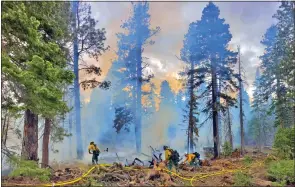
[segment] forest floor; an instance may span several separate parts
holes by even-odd
[[[236,184],[238,180],[246,180],[242,178],[240,179],[235,176],[235,173],[241,172],[250,177],[251,185],[258,186],[269,186],[273,184],[266,176],[266,169],[263,161],[269,156],[266,152],[262,153],[258,153],[252,150],[248,150],[247,154],[243,157],[238,156],[233,154],[231,157],[212,160],[206,160],[205,165],[200,168],[193,168],[188,166],[182,165],[177,173],[169,173],[162,164],[155,168],[151,169],[141,166],[124,167],[120,164],[116,163],[109,165],[98,165],[95,167],[82,164],[77,164],[60,166],[58,168],[53,168],[50,180],[46,185],[51,186],[54,182],[55,186],[61,185],[94,186],[232,186]],[[21,185],[29,184],[44,185],[46,184],[35,179],[24,177],[4,177],[2,180],[2,185],[6,186],[11,185],[15,186],[16,184]]]

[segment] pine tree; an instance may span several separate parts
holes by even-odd
[[[276,126],[287,127],[295,123],[294,120],[295,109],[294,88],[295,83],[294,72],[295,67],[293,62],[294,56],[294,3],[287,1],[283,1],[276,14],[273,17],[277,19],[277,24],[270,27],[266,32],[261,42],[266,48],[264,55],[261,56],[263,73],[261,78],[263,82],[262,86],[264,91],[262,94],[266,100],[273,95],[275,95],[271,109],[275,109],[276,121]]]
[[[187,105],[185,109],[183,109],[185,113],[184,116],[183,123],[188,124],[187,133],[188,137],[187,142],[187,152],[193,151],[194,143],[194,131],[197,132],[196,134],[198,137],[198,128],[197,124],[198,120],[196,116],[194,116],[198,114],[197,107],[197,97],[195,93],[195,89],[201,84],[203,83],[202,81],[198,82],[197,77],[194,77],[195,66],[198,58],[202,58],[202,54],[200,52],[201,41],[195,38],[199,32],[196,28],[196,23],[192,22],[189,26],[189,29],[187,33],[183,42],[183,47],[181,50],[181,58],[188,66],[186,70],[181,75],[187,80],[186,85],[188,92],[188,100]]]
[[[240,50],[240,46],[238,46],[238,61],[239,77],[239,102],[240,116],[239,114],[240,122],[240,130],[241,146],[241,153],[243,156],[244,152],[244,134],[245,136],[244,129],[244,119],[243,102],[243,88],[241,72],[241,61],[240,59],[241,55]]]
[[[281,75],[283,82],[286,82],[286,89],[285,94],[284,107],[287,108],[288,113],[284,116],[286,120],[284,120],[287,125],[291,127],[291,124],[295,124],[295,84],[295,62],[294,64],[295,48],[295,3],[291,1],[282,1],[278,11],[273,17],[279,21],[276,25],[278,29],[277,36],[277,45],[281,46],[281,51],[277,51],[278,54],[283,52],[283,56],[280,62],[279,67]]]
[[[104,89],[108,89],[110,85],[109,81],[100,82],[95,79],[87,79],[80,82],[79,79],[79,72],[80,70],[84,71],[89,74],[93,74],[99,76],[101,75],[101,69],[93,65],[88,66],[80,68],[81,62],[85,56],[96,59],[97,61],[102,52],[106,51],[109,48],[104,46],[104,43],[106,39],[105,34],[105,29],[100,29],[96,28],[97,23],[98,22],[91,17],[91,7],[86,3],[82,3],[78,1],[72,2],[72,6],[73,20],[72,26],[73,42],[73,61],[75,78],[74,83],[74,96],[75,102],[74,106],[75,110],[76,133],[77,147],[77,158],[82,160],[83,156],[83,151],[81,127],[81,119],[80,88],[80,84],[84,90],[90,88],[94,88],[98,86]]]
[[[124,60],[126,68],[127,77],[129,78],[128,82],[130,86],[131,90],[132,98],[132,106],[134,118],[135,127],[136,147],[136,152],[141,152],[142,111],[142,86],[143,82],[151,81],[152,75],[143,76],[143,70],[148,65],[144,61],[142,55],[144,48],[147,44],[151,44],[155,43],[149,39],[159,31],[159,26],[155,29],[150,29],[150,16],[148,12],[149,8],[149,4],[146,2],[138,2],[136,3],[132,3],[133,7],[133,15],[125,22],[120,26],[128,32],[128,34],[120,33],[117,35],[119,40],[123,43],[124,41],[125,45],[124,51],[125,53]]]
[[[206,84],[206,89],[200,96],[200,98],[210,98],[212,99],[207,99],[206,106],[203,112],[207,113],[213,120],[213,129],[214,151],[214,157],[218,157],[219,138],[218,131],[218,111],[223,111],[224,112],[227,106],[221,103],[218,103],[218,98],[225,100],[228,106],[232,106],[236,103],[236,99],[225,93],[233,92],[237,90],[237,85],[235,80],[239,77],[233,72],[232,64],[233,66],[236,62],[237,53],[232,52],[227,49],[227,46],[232,37],[229,31],[229,25],[224,23],[224,19],[219,18],[219,9],[211,1],[204,9],[202,13],[202,17],[200,21],[195,22],[190,24],[191,34],[187,36],[189,49],[190,60],[195,62],[198,66],[193,72],[198,81],[194,82],[194,86],[198,86],[202,84]],[[220,81],[221,87],[219,93],[217,87],[218,81]],[[211,79],[210,82],[206,81],[207,79]]]
[[[3,14],[2,15],[2,41],[3,46],[2,55],[2,81],[6,82],[9,89],[13,94],[8,105],[4,106],[11,110],[20,112],[24,111],[24,132],[22,148],[22,158],[30,160],[38,160],[38,121],[39,117],[52,118],[69,110],[66,104],[62,99],[63,93],[62,88],[66,85],[71,83],[74,77],[72,73],[66,69],[66,65],[67,55],[64,44],[67,39],[67,23],[66,18],[62,15],[67,11],[61,10],[66,7],[66,3],[42,2],[40,5],[35,2],[4,2],[2,5]]]
[[[257,69],[256,74],[256,79],[254,85],[255,85],[255,89],[253,95],[254,100],[253,101],[252,105],[253,111],[252,110],[253,115],[251,120],[249,123],[249,128],[250,134],[256,142],[256,146],[257,144],[261,152],[262,146],[266,144],[269,136],[271,135],[272,127],[273,124],[271,118],[268,113],[267,110],[268,106],[268,102],[264,100],[263,96],[261,95],[262,89],[260,85],[260,84],[264,83],[260,80],[260,73],[259,69]]]

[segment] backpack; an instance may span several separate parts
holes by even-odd
[[[171,158],[170,156],[171,160],[175,163],[178,163],[180,161],[180,157],[179,153],[175,150],[169,149],[171,152]]]
[[[198,152],[194,152],[196,153],[193,153],[196,157],[197,158],[199,159],[200,158],[200,154]]]

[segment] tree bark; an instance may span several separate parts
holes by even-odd
[[[28,160],[33,160],[37,161],[38,159],[38,116],[28,109],[25,111],[24,128],[23,138],[22,147],[22,151],[21,155],[23,159]]]
[[[73,118],[73,114],[71,110],[69,113],[69,132],[71,135],[69,138],[69,147],[73,146],[72,145],[72,128]],[[69,155],[71,159],[72,157],[72,149],[69,149]],[[72,100],[70,97],[70,106],[72,106]]]
[[[221,125],[221,113],[219,110],[218,115],[218,134],[219,142],[218,151],[220,154],[221,150],[222,138],[222,134],[221,130],[222,132]],[[219,77],[218,83],[218,87],[217,85],[218,91],[217,89],[218,96],[221,91],[221,82]],[[218,99],[217,103],[218,101],[218,105],[220,105],[220,98],[219,95],[217,99]]]
[[[187,153],[191,152],[190,151],[190,134],[189,127],[187,133],[188,133],[187,136]]]
[[[295,1],[293,1],[293,25],[294,23],[293,27],[293,31],[295,34]],[[293,94],[293,123],[295,123],[295,102],[294,104],[295,100],[294,102],[295,98],[295,97]],[[293,86],[295,86],[295,77],[292,78],[293,81],[292,82]],[[293,52],[293,57],[295,57],[295,49]]]
[[[191,70],[190,83],[190,101],[189,118],[189,143],[190,147],[189,148],[189,152],[193,152],[194,147],[193,140],[193,134],[194,134],[193,129],[194,127],[193,128],[194,121],[193,123],[194,118],[193,113],[193,99],[194,96],[193,89],[194,91],[193,87],[194,89],[193,81],[194,83],[193,78],[194,63],[191,60],[191,65],[190,72]]]
[[[233,141],[232,134],[231,125],[230,110],[228,106],[227,110],[228,118],[228,134],[231,148],[233,149]]]
[[[240,103],[239,101],[240,107],[240,129],[241,145],[241,153],[243,156],[244,152],[244,128],[243,121],[244,123],[243,116],[243,106],[242,97],[243,99],[242,92],[242,87],[243,87],[242,85],[241,70],[240,52],[240,47],[238,47],[238,51],[239,57],[238,61],[239,63],[239,97],[240,97],[239,99]]]
[[[41,163],[42,168],[46,168],[48,166],[49,162],[49,143],[51,123],[50,119],[46,118],[45,119],[45,125],[43,137],[42,154],[42,165]]]
[[[75,102],[74,106],[75,110],[75,114],[76,120],[75,118],[76,126],[76,135],[77,153],[77,158],[81,160],[83,159],[83,147],[82,142],[81,123],[81,117],[80,94],[79,75],[79,61],[78,44],[78,40],[76,31],[74,31],[74,46],[73,50],[74,54],[74,72],[75,76],[74,83],[74,94]],[[74,1],[73,4],[73,13],[75,20],[73,25],[75,30],[77,29],[77,25],[76,23],[79,18],[78,11],[79,2],[78,1]]]
[[[136,149],[137,153],[140,153],[141,151],[141,136],[142,130],[141,117],[142,105],[141,101],[142,95],[142,45],[140,41],[137,47],[137,51],[136,56],[137,54],[136,64],[137,68],[136,69],[136,78],[137,76],[136,83],[136,122],[135,127],[136,145]]]
[[[6,123],[7,119],[6,121],[7,117],[7,114],[4,114],[4,118],[2,118],[1,129],[1,133],[2,131],[1,136],[1,142],[4,146],[5,145],[4,142],[4,141],[5,135],[4,137],[5,133],[3,132],[5,132],[7,121]]]
[[[212,59],[211,62],[212,80],[212,102],[213,120],[213,132],[214,150],[214,158],[217,158],[219,155],[218,149],[219,145],[218,126],[218,117],[217,100],[217,78],[215,66],[215,59]]]
[[[6,127],[5,131],[3,132],[4,134],[3,145],[6,146],[7,139],[8,135],[8,133],[10,122],[9,114],[7,114]]]
[[[276,114],[278,115],[279,121],[279,126],[282,128],[284,128],[284,123],[282,117],[283,119],[283,112],[284,112],[281,103],[282,105],[282,95],[280,89],[281,87],[279,75],[277,73],[276,77],[277,77],[276,85],[277,89],[276,87],[276,92],[278,103],[277,107],[276,108]]]

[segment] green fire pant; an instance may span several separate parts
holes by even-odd
[[[93,151],[92,158],[92,163],[93,165],[98,163],[98,160],[99,152],[95,151]]]
[[[200,161],[196,159],[190,162],[190,166],[199,167],[200,166],[199,162]]]
[[[169,160],[167,164],[167,166],[168,170],[172,171],[174,168],[177,173],[178,169],[178,163],[176,163],[172,160]]]

